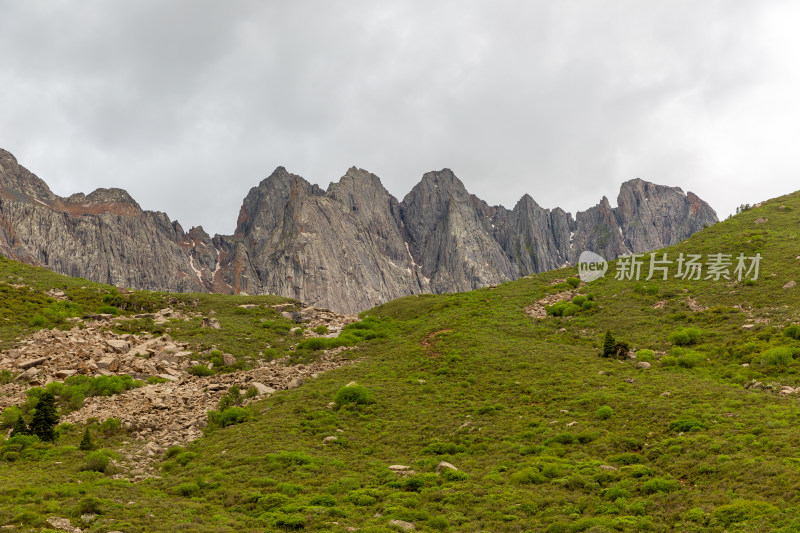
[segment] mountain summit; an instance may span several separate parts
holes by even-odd
[[[233,236],[209,235],[199,227],[186,231],[164,213],[143,210],[123,189],[107,189],[61,198],[52,193],[46,183],[19,164],[12,154],[0,148],[0,253],[10,258],[97,281],[139,289],[196,292],[275,294],[299,299],[311,304],[352,314],[404,295],[468,290],[575,263],[583,250],[591,250],[609,259],[628,253],[640,253],[671,245],[718,221],[714,210],[694,194],[636,179],[623,183],[614,209],[605,197],[598,205],[573,216],[560,209],[543,209],[527,194],[511,209],[490,205],[470,194],[450,169],[428,173],[400,202],[385,190],[378,177],[364,169],[350,168],[341,179],[324,190],[280,167],[246,195]]]

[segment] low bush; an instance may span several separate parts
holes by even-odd
[[[646,494],[665,493],[675,491],[678,487],[678,483],[674,480],[656,477],[644,482],[641,486],[642,493]]]
[[[213,375],[214,371],[205,365],[199,364],[191,367],[187,370],[189,374],[200,377]]]
[[[668,339],[671,343],[677,346],[687,346],[696,344],[702,335],[702,330],[694,327],[689,327],[687,328],[680,328],[669,334]]]
[[[608,406],[601,406],[596,412],[597,417],[602,420],[606,420],[610,418],[613,414],[613,409]]]
[[[335,397],[334,401],[337,408],[350,404],[357,405],[367,405],[374,402],[371,391],[366,387],[359,385],[349,385],[339,389]]]
[[[86,461],[81,470],[85,471],[106,472],[106,471],[110,464],[110,457],[103,451],[102,450],[90,452],[86,457]]]
[[[785,336],[789,337],[793,339],[800,340],[800,325],[791,325],[786,327],[783,332]]]
[[[566,279],[566,283],[570,285],[573,288],[577,288],[580,284],[580,279],[575,277],[569,277]]]
[[[246,407],[228,407],[220,411],[212,410],[208,412],[209,426],[223,428],[248,421],[252,418],[252,411]]]
[[[761,366],[788,366],[793,360],[793,349],[786,347],[776,347],[767,350],[761,354],[759,359]]]
[[[682,419],[671,422],[668,427],[669,431],[684,432],[697,431],[705,429],[705,425],[701,422],[694,419],[688,418],[686,419]]]
[[[563,317],[573,316],[582,310],[582,307],[571,302],[563,301],[546,307],[546,313],[552,316]]]

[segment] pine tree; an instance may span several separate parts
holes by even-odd
[[[16,435],[29,435],[30,431],[28,427],[25,423],[23,417],[20,415],[16,420],[14,425],[10,436],[12,437]]]
[[[59,417],[56,410],[55,399],[52,393],[45,392],[40,398],[37,404],[33,418],[30,425],[30,429],[31,433],[39,437],[42,441],[51,442],[55,440],[55,428],[59,421]]]
[[[88,427],[86,427],[81,441],[79,445],[79,449],[83,451],[89,451],[94,449],[94,444],[91,437],[91,434]]]
[[[613,357],[616,353],[616,344],[613,336],[609,330],[607,330],[604,340],[603,351],[603,357]]]

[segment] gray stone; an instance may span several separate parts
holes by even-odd
[[[641,361],[635,364],[635,368],[640,369],[647,369],[651,368],[651,364],[649,362]]]
[[[458,470],[455,466],[448,462],[444,461],[439,461],[441,462],[438,464],[436,469],[436,473],[438,473],[445,469],[448,469],[456,471]]]
[[[389,525],[398,528],[402,529],[407,531],[416,529],[414,524],[412,523],[396,519],[389,520]]]
[[[17,364],[18,367],[22,369],[28,369],[32,367],[38,366],[42,364],[47,361],[47,357],[39,357],[37,358],[20,361]]]
[[[257,390],[260,395],[270,395],[275,393],[276,389],[267,386],[262,383],[258,382],[252,382],[251,385]]]
[[[219,320],[213,317],[203,317],[201,327],[206,328],[221,329],[221,324],[220,326]]]
[[[796,282],[792,280],[784,284],[783,289],[787,290],[792,288],[796,286]]]

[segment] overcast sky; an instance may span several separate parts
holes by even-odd
[[[426,171],[450,167],[474,195],[511,208],[526,191],[543,207],[582,211],[606,195],[615,206],[620,183],[636,177],[698,193],[724,218],[740,203],[752,203],[799,189],[800,161],[800,1],[467,1],[336,1],[0,0],[0,144],[62,196],[108,186],[125,188],[146,209],[164,211],[187,228],[202,224],[209,233],[232,233],[243,197],[279,164],[324,188],[354,165],[376,173],[390,192],[401,200]]]

